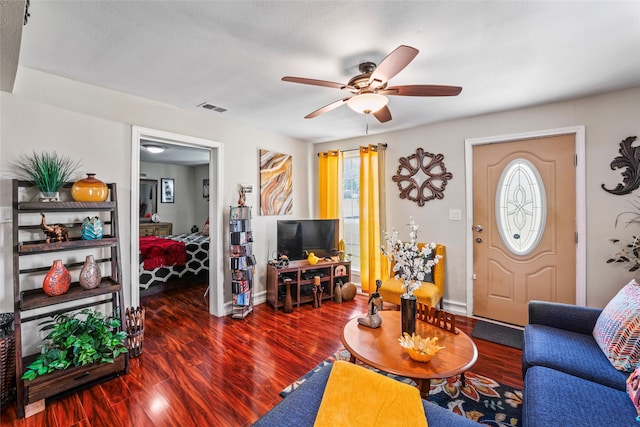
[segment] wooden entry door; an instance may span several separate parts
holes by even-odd
[[[576,304],[576,229],[575,176],[575,134],[548,137],[473,146],[473,266],[474,270],[473,315],[522,326],[528,322],[527,302],[534,299]],[[542,181],[539,191],[541,200],[535,201],[535,188],[526,176],[510,175],[504,169],[512,170],[518,164],[528,165],[530,171]],[[511,197],[507,202],[500,202],[501,195]],[[536,216],[533,209],[538,209],[542,216]],[[542,229],[540,235],[536,237],[536,229]]]

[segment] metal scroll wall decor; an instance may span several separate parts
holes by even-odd
[[[610,189],[605,188],[605,184],[602,184],[602,188],[609,193],[616,195],[622,195],[629,194],[640,186],[640,147],[632,147],[632,143],[636,140],[637,136],[631,136],[621,141],[619,150],[620,156],[615,157],[610,166],[612,170],[626,168],[622,173],[623,177],[623,182],[617,184],[616,188]]]
[[[420,206],[433,199],[442,199],[447,182],[453,177],[452,173],[448,172],[443,161],[444,157],[442,154],[436,154],[425,152],[422,148],[418,148],[415,153],[407,157],[400,157],[397,172],[398,173],[391,178],[397,185],[400,191],[400,198],[410,200],[415,202]]]

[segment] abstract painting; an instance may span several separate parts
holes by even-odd
[[[260,187],[261,191],[260,200],[260,209],[261,215],[287,215],[292,214],[292,155],[282,154],[266,150],[260,150]]]

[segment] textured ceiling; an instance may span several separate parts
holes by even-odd
[[[402,43],[421,50],[415,60],[390,81],[394,84],[438,84],[463,86],[460,96],[447,98],[390,97],[389,106],[394,120],[381,124],[374,120],[369,123],[369,135],[452,119],[570,99],[618,89],[640,86],[640,1],[378,1],[374,2],[276,1],[31,1],[29,22],[23,29],[20,65],[80,81],[195,110],[203,101],[227,109],[226,113],[209,112],[219,117],[313,142],[327,141],[365,135],[365,118],[344,106],[311,120],[302,118],[307,114],[346,95],[341,90],[282,82],[281,77],[288,75],[347,83],[361,61],[377,62]]]

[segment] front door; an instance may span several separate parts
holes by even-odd
[[[474,262],[473,315],[517,325],[526,325],[528,318],[527,302],[533,299],[576,304],[576,223],[575,182],[575,134],[563,135],[473,146],[473,258]]]

